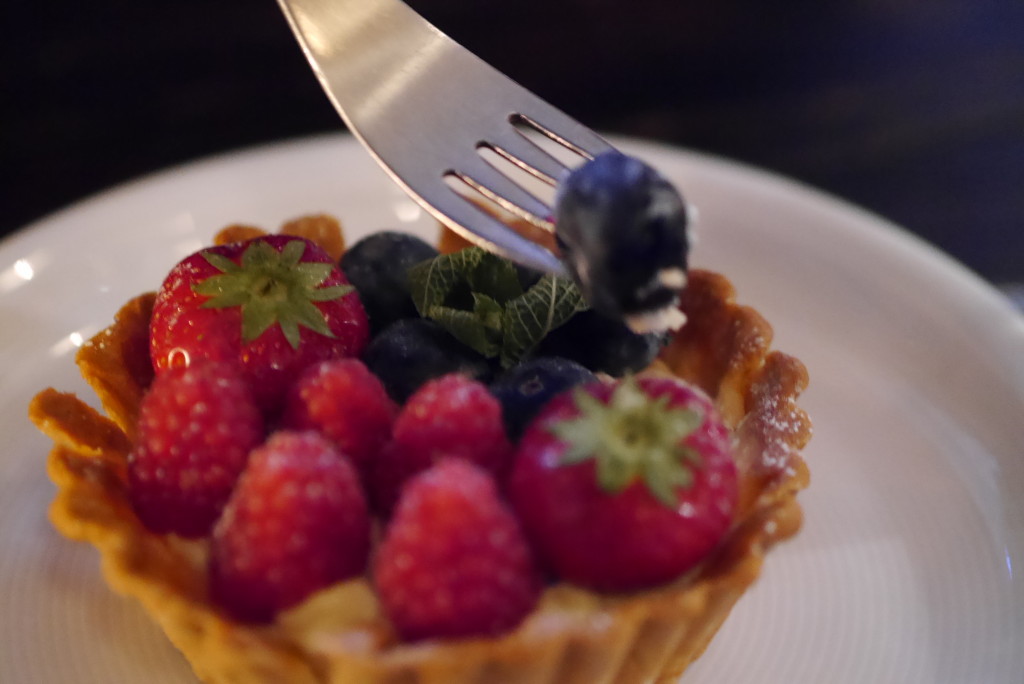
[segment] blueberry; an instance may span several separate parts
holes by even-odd
[[[509,369],[490,386],[490,391],[501,401],[506,429],[510,439],[514,442],[518,441],[528,424],[542,407],[554,396],[571,387],[596,380],[596,376],[586,368],[571,360],[555,357],[538,357],[522,363]]]
[[[418,263],[434,257],[439,253],[435,248],[417,237],[403,233],[385,231],[372,234],[356,243],[343,254],[339,265],[348,279],[356,288],[368,316],[372,333],[378,333],[394,321],[418,315],[409,292],[407,274],[410,267]]]
[[[607,152],[573,170],[559,186],[555,207],[556,235],[567,264],[592,307],[613,318],[621,318],[663,310],[676,302],[679,290],[684,286],[688,255],[687,214],[684,200],[672,184],[645,163],[617,152]]]
[[[595,372],[601,372],[619,378],[629,372],[636,372],[648,366],[655,359],[668,337],[662,333],[637,334],[619,320],[611,318],[591,309],[573,316],[568,322],[552,331],[540,343],[535,351],[537,356],[559,356],[571,359]]]
[[[485,383],[491,379],[492,367],[489,361],[473,350],[459,342],[438,324],[428,319],[406,318],[393,323],[373,338],[365,350],[362,359],[367,366],[382,382],[392,399],[403,404],[407,398],[426,381],[451,372],[459,372]]]

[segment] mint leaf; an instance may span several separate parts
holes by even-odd
[[[547,274],[522,295],[506,304],[504,315],[501,360],[503,367],[510,367],[530,352],[549,332],[565,323],[575,314],[587,309],[587,305],[580,291],[573,281]]]
[[[487,295],[473,292],[474,308],[474,313],[481,321],[485,327],[498,335],[499,339],[502,331],[504,310],[500,303]]]
[[[421,316],[431,318],[429,314],[430,309],[436,306],[441,306],[458,285],[468,281],[468,276],[480,262],[486,252],[478,248],[468,248],[458,252],[441,255],[412,267],[408,272],[410,290],[414,304]]]
[[[488,358],[497,356],[501,350],[503,307],[491,297],[474,292],[472,296],[474,301],[474,307],[472,311],[445,306],[433,306],[428,313],[428,317],[442,325],[453,337]]]
[[[513,299],[522,295],[523,291],[515,266],[511,261],[484,251],[480,258],[467,274],[467,281],[472,292],[486,295],[502,305]]]
[[[436,306],[431,309],[427,317],[437,322],[448,332],[459,341],[487,357],[494,357],[500,349],[500,336],[487,328],[482,319],[473,312],[450,307]]]
[[[458,340],[489,358],[500,356],[504,367],[510,367],[526,355],[552,330],[568,321],[574,314],[587,308],[579,289],[571,280],[545,275],[530,289],[523,293],[515,264],[475,246],[454,253],[442,255],[414,266],[407,272],[413,302],[421,316],[436,321]]]

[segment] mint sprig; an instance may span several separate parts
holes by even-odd
[[[451,254],[441,255],[411,268],[408,275],[413,302],[421,316],[436,321],[458,340],[489,358],[499,357],[503,367],[511,367],[529,354],[546,335],[569,320],[576,313],[586,310],[587,305],[577,286],[569,279],[546,275],[525,292],[520,284],[515,266],[509,261],[477,247],[471,247]]]

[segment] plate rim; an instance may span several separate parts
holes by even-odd
[[[899,251],[901,255],[927,271],[928,276],[956,278],[958,286],[967,289],[995,313],[1001,313],[1009,324],[1024,325],[1024,316],[994,284],[949,253],[905,227],[873,211],[809,183],[763,167],[712,153],[647,138],[610,134],[605,137],[615,146],[645,151],[652,156],[668,155],[677,157],[718,173],[727,173],[755,185],[783,194],[792,194],[827,211],[840,212],[856,220],[856,232]],[[330,131],[241,146],[176,163],[125,180],[79,198],[12,231],[0,239],[0,254],[32,234],[61,228],[60,224],[80,212],[116,203],[123,197],[155,188],[181,174],[192,174],[267,157],[301,153],[327,145],[359,145],[358,139],[346,132]],[[845,226],[829,226],[830,230],[848,231]]]

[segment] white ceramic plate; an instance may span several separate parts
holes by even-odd
[[[936,683],[1021,684],[1024,667],[1024,581],[1013,573],[1024,572],[1024,322],[995,291],[939,253],[871,215],[771,175],[695,154],[623,141],[623,147],[646,158],[675,181],[701,210],[701,240],[693,262],[728,273],[744,301],[761,310],[776,328],[776,346],[803,359],[813,379],[802,403],[815,421],[816,435],[806,452],[814,482],[802,496],[807,521],[801,535],[774,551],[757,586],[744,597],[704,657],[687,674],[684,681],[746,683]],[[260,148],[180,167],[105,193],[46,219],[0,243],[0,435],[0,682],[23,683],[194,682],[188,666],[134,603],[111,594],[101,580],[95,551],[59,538],[45,519],[52,490],[43,471],[48,442],[27,423],[25,407],[33,393],[45,386],[87,392],[71,361],[77,343],[106,325],[123,300],[157,286],[168,268],[230,222],[247,222],[270,227],[300,214],[328,210],[343,218],[350,239],[385,226],[427,230],[430,225],[350,139],[330,136]]]

